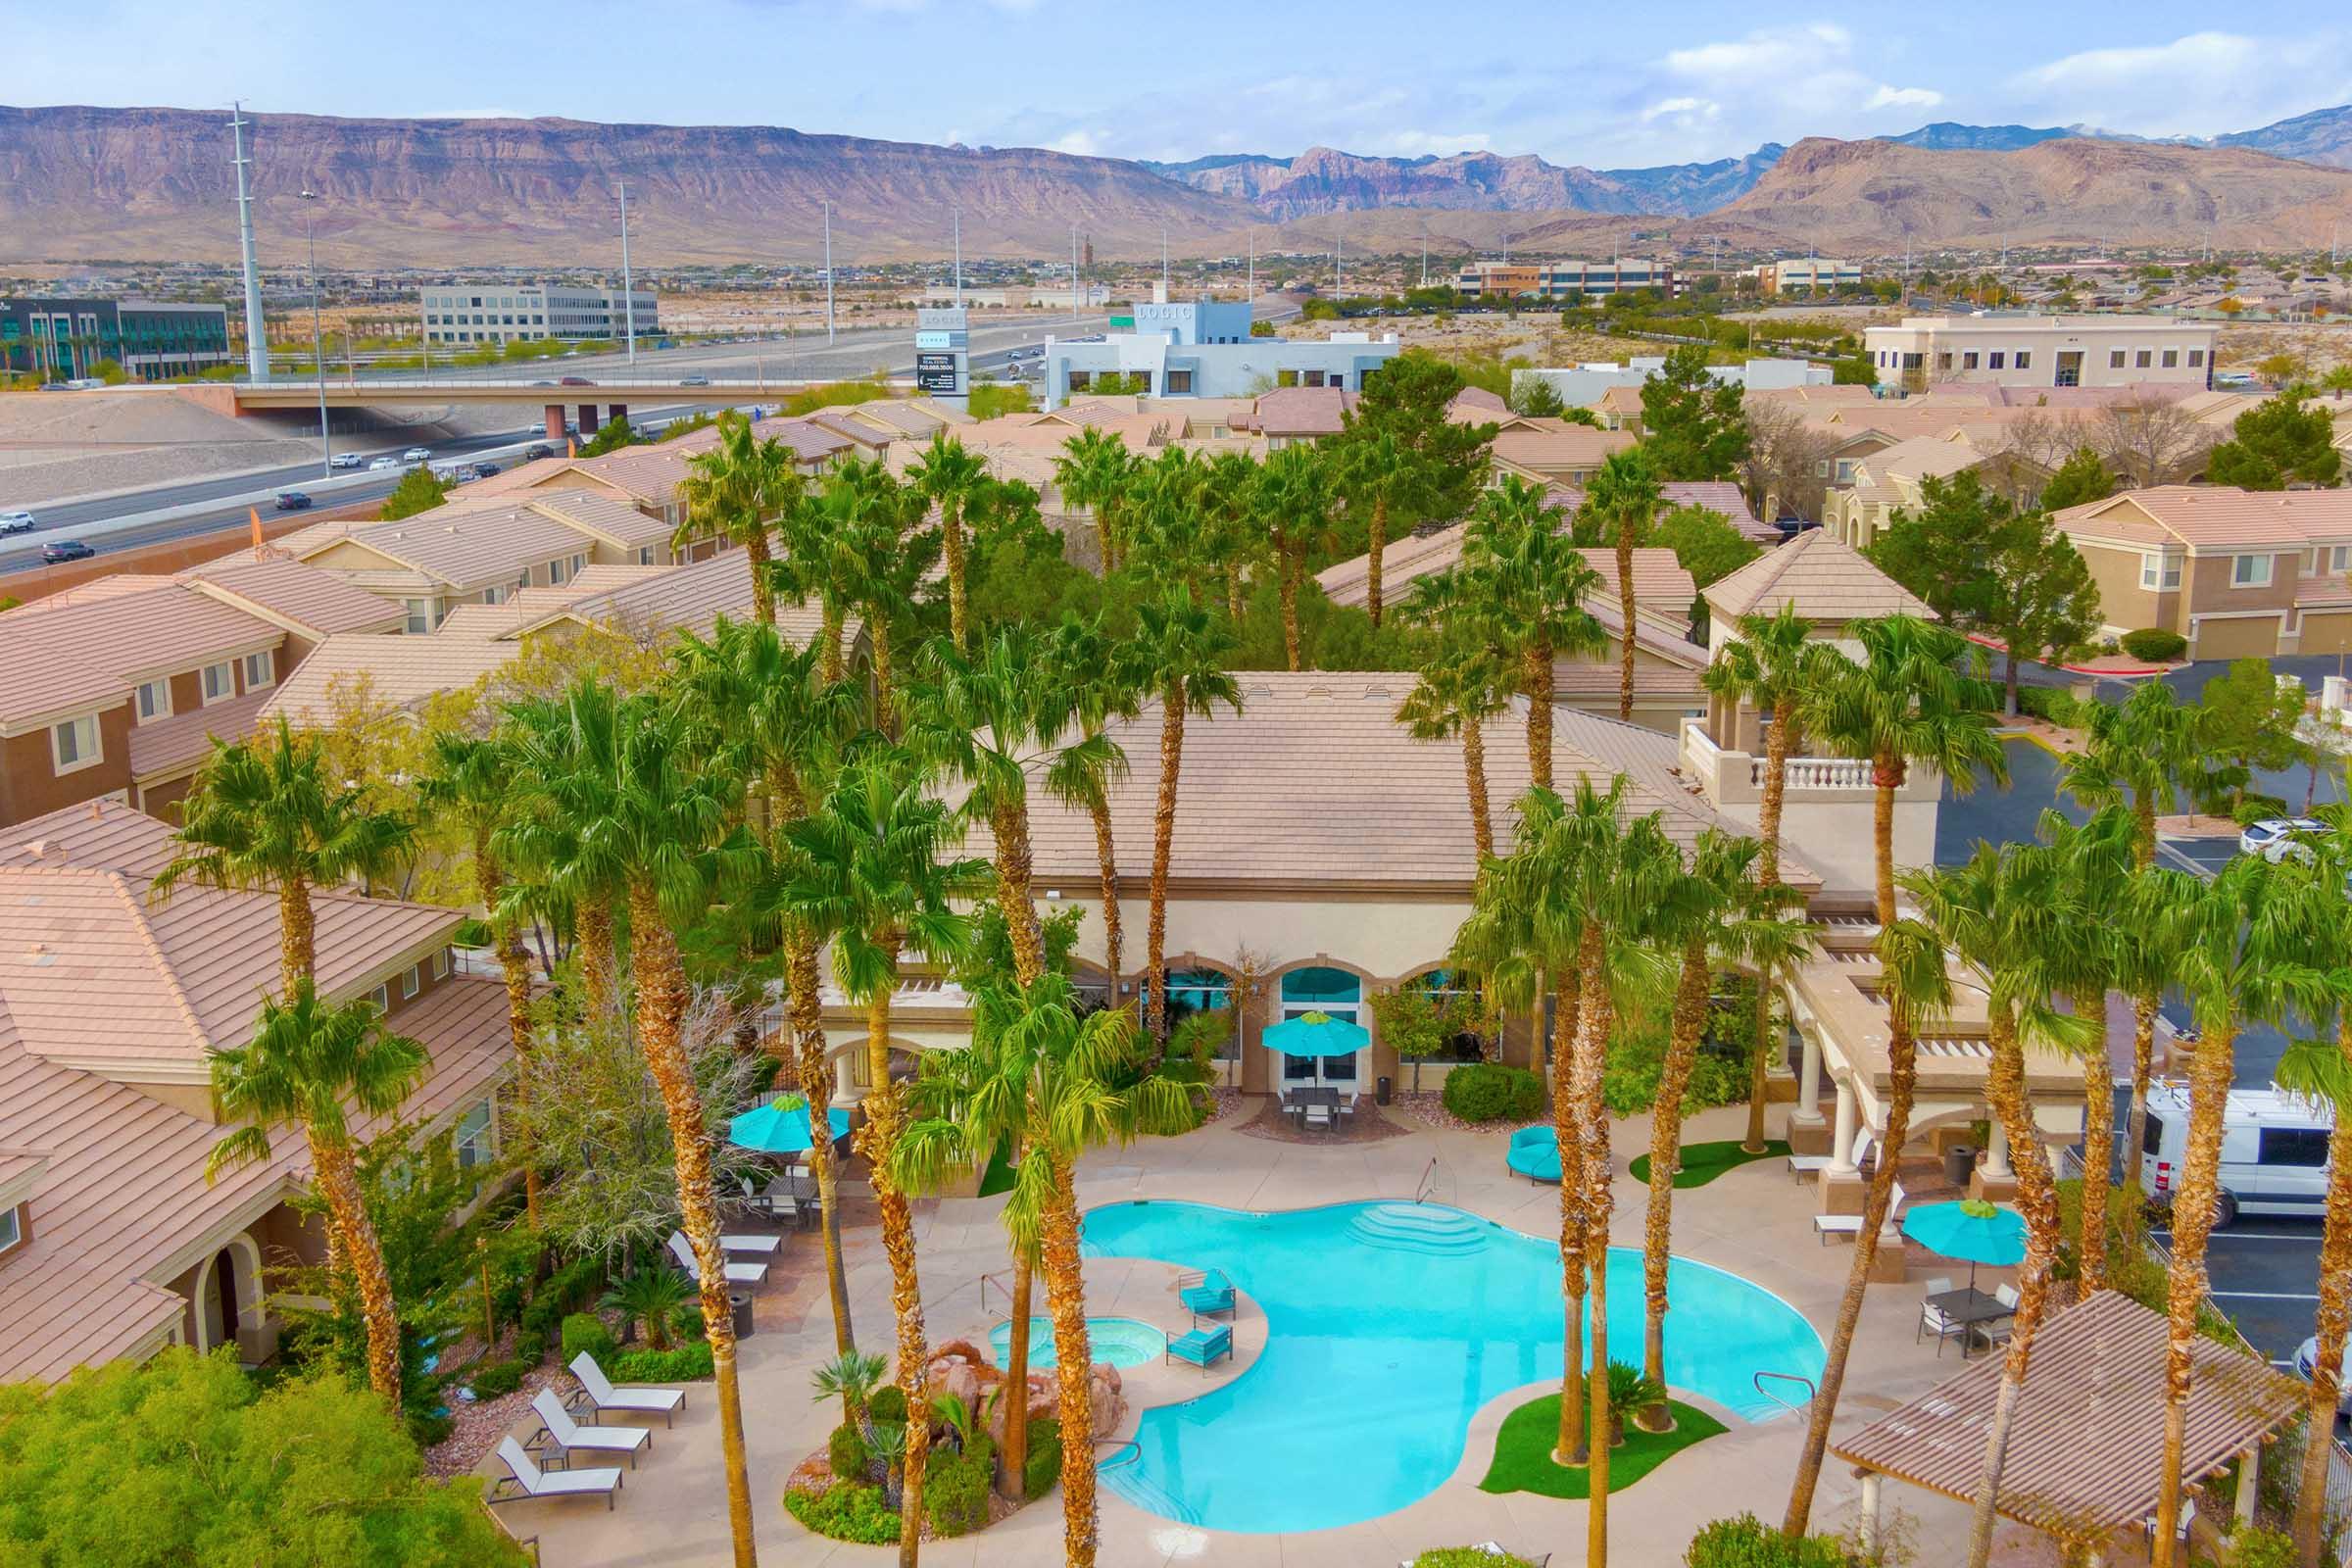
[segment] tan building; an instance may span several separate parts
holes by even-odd
[[[1897,512],[1915,512],[1925,504],[1924,482],[1975,471],[1984,487],[2026,511],[2033,509],[2049,474],[2038,464],[1989,443],[1998,437],[1973,436],[1958,426],[1946,434],[1912,438],[1839,464],[1849,478],[1825,493],[1823,526],[1856,549],[1866,549],[1890,526]]]
[[[2182,485],[2137,490],[2063,511],[2053,518],[2083,558],[2099,590],[2106,632],[2114,634],[2158,626],[2188,638],[2190,658],[2204,660],[2352,651],[2352,489],[2250,492],[2231,487]]]
[[[2054,316],[2024,313],[1986,313],[1976,316],[1906,317],[1899,324],[1866,327],[1863,344],[1881,385],[1916,390],[1949,381],[1987,382],[2020,387],[2105,387],[2146,383],[2208,385],[2217,327],[2211,324],[2151,316]]]
[[[1560,421],[1557,428],[1531,431],[1517,430],[1497,434],[1493,445],[1493,470],[1495,477],[1506,473],[1541,482],[1559,482],[1581,487],[1587,485],[1608,456],[1632,448],[1638,439],[1631,431],[1603,430]]]

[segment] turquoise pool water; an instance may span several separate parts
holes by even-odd
[[[1089,1359],[1126,1368],[1161,1360],[1168,1340],[1165,1332],[1152,1324],[1120,1316],[1088,1318]],[[1036,1370],[1052,1369],[1058,1363],[1051,1318],[1033,1316],[1027,1365]],[[1011,1325],[1009,1321],[997,1324],[991,1335],[992,1355],[998,1367],[1005,1364],[1010,1343]]]
[[[1180,1523],[1250,1534],[1325,1529],[1382,1516],[1428,1494],[1456,1470],[1471,1416],[1504,1390],[1560,1376],[1564,1367],[1558,1248],[1451,1207],[1375,1201],[1266,1214],[1156,1200],[1095,1208],[1083,1222],[1087,1255],[1153,1258],[1189,1268],[1220,1267],[1267,1313],[1267,1345],[1246,1373],[1195,1399],[1144,1412],[1134,1453],[1109,1455],[1102,1484],[1138,1506]],[[1826,1354],[1816,1331],[1787,1302],[1738,1276],[1677,1257],[1669,1268],[1668,1383],[1763,1421],[1781,1408],[1754,1392],[1751,1374],[1768,1369],[1818,1379]],[[1610,1344],[1616,1359],[1639,1362],[1642,1316],[1641,1252],[1612,1248],[1608,1267]]]

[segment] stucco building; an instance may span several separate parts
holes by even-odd
[[[1969,316],[1910,317],[1897,324],[1866,327],[1863,346],[1882,385],[1916,390],[1946,381],[1983,382],[2021,387],[2106,387],[2153,383],[2210,384],[2216,325],[2156,316],[2059,315],[1990,312]]]

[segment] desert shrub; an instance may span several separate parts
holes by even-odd
[[[474,1368],[466,1381],[477,1399],[488,1400],[514,1392],[519,1387],[524,1376],[534,1363],[526,1359],[517,1358],[484,1363]]]
[[[1043,1496],[1058,1481],[1061,1459],[1061,1443],[1057,1419],[1049,1418],[1031,1423],[1028,1432],[1028,1449],[1024,1462],[1023,1493],[1025,1498],[1033,1500]]]
[[[1479,1547],[1461,1546],[1433,1548],[1422,1552],[1412,1560],[1411,1568],[1533,1568],[1528,1560],[1515,1554],[1496,1555]]]
[[[897,1544],[901,1537],[901,1520],[886,1507],[880,1488],[839,1479],[821,1493],[787,1492],[783,1499],[788,1512],[812,1533],[836,1540],[872,1544]]]
[[[1446,1109],[1460,1120],[1473,1123],[1532,1117],[1542,1106],[1544,1095],[1542,1081],[1531,1071],[1498,1063],[1475,1063],[1458,1066],[1446,1077],[1441,1097]]]
[[[1789,1543],[1777,1527],[1767,1525],[1748,1512],[1733,1518],[1716,1520],[1703,1527],[1690,1544],[1684,1561],[1687,1568],[1841,1568],[1845,1558],[1841,1546],[1833,1537],[1817,1536]]]
[[[2295,1568],[2298,1558],[2290,1536],[2275,1530],[2255,1528],[2238,1532],[2230,1539],[2222,1562],[2222,1568]]]
[[[994,1469],[994,1447],[986,1438],[977,1438],[964,1451],[932,1461],[925,1479],[925,1503],[933,1532],[942,1537],[961,1536],[988,1524],[989,1494]]]
[[[708,1379],[715,1376],[712,1352],[708,1341],[696,1340],[664,1352],[646,1349],[610,1352],[597,1357],[609,1377],[616,1383],[670,1383]]]
[[[561,1356],[566,1364],[584,1351],[601,1363],[610,1363],[615,1348],[611,1331],[601,1318],[592,1313],[577,1312],[563,1318],[561,1334]]]
[[[904,1423],[906,1418],[906,1403],[904,1390],[892,1383],[877,1390],[868,1402],[868,1415],[872,1420]]]
[[[2121,640],[2122,650],[2134,658],[2156,662],[2176,661],[2185,652],[2187,644],[2184,635],[2167,629],[2151,627],[2137,629],[2125,633]]]
[[[873,1456],[856,1424],[845,1421],[832,1432],[827,1445],[828,1461],[833,1475],[840,1479],[858,1479],[866,1476]]]

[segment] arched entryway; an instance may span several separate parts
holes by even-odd
[[[258,1328],[262,1295],[259,1250],[249,1236],[240,1234],[219,1249],[199,1270],[192,1295],[196,1348],[206,1352],[223,1346],[237,1348],[241,1331]]]
[[[1309,965],[1286,971],[1279,979],[1276,1022],[1319,1012],[1370,1028],[1369,1008],[1365,1004],[1363,979],[1351,971],[1324,965]],[[1324,1084],[1353,1092],[1369,1083],[1369,1047],[1340,1057],[1282,1055],[1277,1074],[1282,1088]]]

